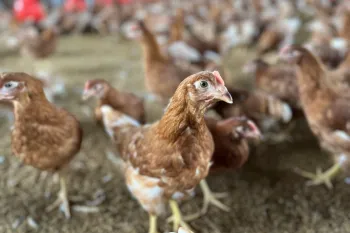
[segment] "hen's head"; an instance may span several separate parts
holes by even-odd
[[[292,64],[299,64],[304,56],[312,56],[310,52],[307,49],[297,45],[290,45],[282,48],[279,53],[280,58],[285,61]]]
[[[180,84],[175,93],[173,98],[182,98],[185,94],[185,98],[196,106],[206,108],[218,101],[223,101],[231,104],[233,101],[231,96],[225,85],[224,81],[220,75],[218,71],[210,72],[205,71],[192,75],[187,78]]]
[[[85,84],[85,85],[82,98],[84,99],[82,100],[86,100],[92,97],[102,98],[105,97],[110,87],[109,83],[107,81],[100,79],[95,79],[93,80],[88,80]]]
[[[11,72],[7,73],[2,73],[0,76],[0,100],[15,102],[19,102],[30,99],[37,98],[45,98],[44,89],[43,91],[44,83],[40,80],[35,78],[25,73],[15,72]]]
[[[143,39],[144,39],[145,34],[148,34],[149,32],[149,30],[146,25],[144,21],[143,20],[139,20],[137,21],[131,25],[130,26],[129,31],[130,29],[130,34],[132,39],[139,40],[139,41]]]
[[[253,122],[245,117],[232,117],[218,122],[217,125],[217,129],[222,135],[227,136],[231,136],[230,138],[234,140],[235,139],[245,138],[250,139],[260,139],[262,135],[259,129],[254,122]]]
[[[263,60],[259,58],[250,61],[244,65],[243,70],[244,73],[254,73],[259,69],[263,68],[267,68],[268,67],[268,63],[267,63]]]

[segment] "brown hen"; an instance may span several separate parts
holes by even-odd
[[[46,58],[54,53],[56,49],[57,39],[57,34],[54,28],[50,28],[46,29],[41,32],[35,32],[28,34],[23,38],[21,47],[21,51],[22,55],[28,56],[33,58],[40,59]]]
[[[253,73],[255,76],[255,84],[257,88],[261,90],[286,102],[295,108],[300,108],[299,93],[297,83],[295,70],[294,67],[277,65],[273,66],[261,59],[255,59],[244,66],[244,71],[248,73]]]
[[[241,167],[247,160],[249,156],[249,148],[248,139],[259,139],[261,135],[260,131],[256,125],[245,117],[232,117],[227,119],[221,120],[215,120],[217,119],[206,117],[206,123],[214,139],[215,149],[212,160],[213,164],[211,167],[211,172],[213,172],[224,169],[237,169]]]
[[[316,175],[308,172],[299,172],[304,176],[312,180],[308,184],[315,185],[324,184],[330,188],[332,187],[331,180],[337,173],[347,160],[350,152],[350,105],[349,98],[342,93],[334,89],[329,83],[328,74],[316,57],[306,49],[296,45],[285,47],[281,52],[281,57],[296,65],[297,69],[298,84],[300,92],[301,103],[305,113],[307,120],[312,131],[317,137],[323,148],[328,151],[334,156],[335,162],[333,167],[323,173],[319,169]]]
[[[145,123],[145,114],[144,103],[143,99],[131,93],[121,92],[112,87],[106,80],[100,79],[86,81],[83,95],[83,99],[86,100],[89,98],[94,97],[98,98],[98,103],[95,109],[95,118],[99,123],[102,119],[102,114],[100,108],[103,105],[109,105],[114,109],[126,114],[135,119],[142,124]]]
[[[130,191],[138,200],[141,205],[150,214],[150,233],[157,232],[156,221],[157,216],[163,214],[166,202],[169,201],[173,213],[174,231],[177,231],[180,225],[187,227],[181,216],[176,200],[180,200],[191,194],[198,183],[203,182],[209,171],[210,162],[214,149],[214,143],[211,135],[205,123],[204,114],[211,104],[221,100],[232,104],[232,99],[225,86],[223,81],[218,72],[201,72],[188,77],[182,81],[172,98],[161,120],[151,125],[140,126],[135,120],[107,106],[102,106],[103,120],[107,133],[113,138],[122,159],[126,162],[125,167],[126,182]]]
[[[11,102],[14,107],[15,124],[12,133],[12,150],[15,156],[19,158],[24,163],[32,166],[41,170],[55,171],[61,171],[73,158],[78,153],[80,149],[82,138],[82,131],[76,118],[65,110],[56,107],[46,99],[43,89],[43,83],[39,80],[25,73],[3,73],[0,77],[0,100],[5,100]],[[61,190],[57,201],[49,209],[56,207],[62,203],[65,215],[68,219],[70,216],[69,204],[67,196],[67,191],[64,174],[60,172]]]
[[[142,32],[142,36],[141,41],[143,50],[143,54],[145,77],[145,85],[147,90],[154,95],[159,98],[165,103],[167,103],[169,99],[174,93],[177,87],[182,80],[193,72],[193,70],[189,70],[185,68],[182,68],[174,63],[172,60],[166,57],[162,54],[159,46],[154,36],[150,30],[146,26],[143,22],[139,22],[139,27]]]

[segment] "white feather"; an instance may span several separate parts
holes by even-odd
[[[168,47],[168,51],[171,56],[175,58],[182,59],[195,62],[200,61],[201,57],[200,53],[195,49],[184,42],[182,41],[178,41],[173,43]]]
[[[346,40],[342,38],[333,38],[330,43],[330,46],[334,49],[341,51],[343,51],[347,49],[348,44],[347,40]]]
[[[154,3],[154,4],[149,5],[148,10],[150,13],[155,14],[160,14],[164,12],[166,10],[163,4],[158,3]]]
[[[158,44],[161,45],[165,45],[166,44],[168,40],[167,36],[163,35],[157,35],[156,39]]]
[[[307,30],[313,32],[321,32],[326,33],[328,31],[327,28],[324,23],[319,20],[314,20],[312,21],[306,25]]]
[[[347,155],[345,154],[341,154],[337,159],[340,164],[342,164],[347,161]]]
[[[112,107],[108,105],[103,105],[100,109],[102,113],[103,117],[103,121],[105,130],[107,134],[111,137],[114,135],[113,130],[114,127],[119,127],[124,125],[128,125],[130,124],[136,126],[140,126],[139,122],[125,114],[114,117],[113,116],[114,111]]]
[[[209,50],[205,51],[204,55],[203,55],[205,59],[213,62],[216,64],[221,64],[221,56],[217,53],[213,51]]]
[[[200,175],[200,170],[197,166],[195,173],[195,175],[196,177]]]
[[[337,137],[341,139],[346,141],[350,141],[350,135],[345,132],[340,130],[336,130],[333,134]]]
[[[283,108],[282,119],[284,123],[288,123],[292,118],[292,111],[291,107],[287,104],[283,104]]]
[[[19,46],[19,39],[15,37],[8,37],[6,41],[6,43],[7,47],[11,48],[15,48]]]
[[[284,28],[285,26],[286,28],[289,33],[293,33],[293,34],[297,32],[299,29],[301,24],[301,20],[298,18],[292,18],[285,20],[283,24]]]

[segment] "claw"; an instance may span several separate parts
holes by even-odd
[[[298,168],[294,170],[296,173],[306,178],[311,179],[305,183],[307,184],[305,185],[312,186],[324,184],[328,189],[332,189],[333,185],[331,180],[337,175],[341,168],[342,163],[336,163],[330,168],[324,172],[319,168],[316,169],[316,173],[315,174],[310,172],[304,171]]]

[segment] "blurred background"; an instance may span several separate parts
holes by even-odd
[[[262,70],[260,65],[279,68],[284,76],[288,69],[281,67],[277,51],[286,45],[296,43],[305,46],[318,56],[328,70],[337,69],[347,55],[350,27],[350,1],[346,0],[126,0],[0,0],[0,71],[24,71],[45,81],[45,93],[51,101],[75,114],[82,124],[84,135],[82,149],[70,165],[69,173],[70,193],[72,197],[72,219],[67,220],[57,211],[46,213],[45,208],[52,200],[58,188],[57,182],[50,173],[41,172],[29,166],[24,166],[12,155],[10,135],[14,117],[7,105],[0,103],[0,232],[72,232],[101,232],[139,233],[148,231],[148,216],[128,192],[122,176],[108,158],[113,146],[102,127],[93,120],[95,101],[83,101],[81,97],[85,82],[90,79],[105,79],[115,88],[133,93],[145,99],[147,122],[152,122],[160,118],[164,107],[148,95],[144,80],[145,46],[140,38],[140,32],[137,28],[142,20],[157,41],[159,50],[172,61],[201,70],[219,69],[229,87],[247,96],[259,89],[272,98],[289,105],[295,115],[286,117],[284,113],[260,113],[244,101],[237,105],[237,115],[246,115],[258,122],[267,115],[279,123],[270,128],[260,124],[266,139],[261,143],[252,145],[249,159],[243,167],[213,174],[207,178],[212,190],[229,193],[223,202],[232,208],[228,214],[211,206],[208,214],[190,223],[195,232],[226,233],[307,233],[350,232],[350,193],[346,174],[337,178],[331,190],[321,186],[305,186],[305,179],[294,173],[295,167],[315,171],[317,167],[329,168],[333,161],[320,148],[317,141],[311,133],[299,105],[293,102],[293,96],[281,97],[280,93],[285,91],[279,87],[272,88],[268,78],[265,86],[257,81]],[[183,213],[190,213],[201,208],[202,198],[200,194],[182,205]],[[161,232],[170,232],[170,227],[163,218],[159,225]],[[95,207],[86,211],[78,208],[84,205]],[[210,115],[220,117],[217,112],[211,110]],[[294,85],[282,82],[284,86]]]

